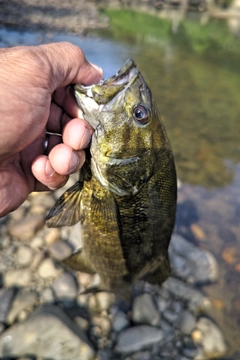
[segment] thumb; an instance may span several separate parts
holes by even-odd
[[[55,43],[44,45],[39,45],[36,49],[40,57],[42,57],[47,67],[46,71],[49,73],[47,77],[51,83],[48,84],[51,92],[55,91],[57,88],[65,86],[72,83],[80,83],[86,85],[88,85],[99,82],[101,80],[103,73],[102,69],[95,65],[90,64],[86,59],[84,54],[82,50],[78,47],[70,43],[64,42]]]

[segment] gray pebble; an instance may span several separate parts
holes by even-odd
[[[197,284],[203,284],[216,281],[218,278],[218,267],[217,262],[213,255],[208,251],[200,248],[192,244],[181,236],[174,233],[171,240],[169,250],[169,254],[172,271],[173,275],[182,279],[190,283]]]
[[[31,248],[25,245],[23,245],[19,247],[17,251],[17,259],[19,264],[25,266],[29,265],[31,263],[33,255],[33,252]]]
[[[11,306],[12,301],[16,292],[16,289],[12,288],[3,289],[5,288],[1,289],[0,290],[0,322],[5,322],[8,314],[9,309]]]
[[[57,228],[48,228],[47,230],[46,228],[45,238],[44,236],[46,244],[50,245],[59,240],[60,238],[60,230]]]
[[[140,325],[138,326],[132,327],[124,330],[119,334],[115,350],[120,353],[127,354],[132,352],[139,351],[145,348],[151,347],[153,344],[161,342],[164,338],[164,334],[162,330],[148,325]]]
[[[174,331],[174,329],[172,325],[168,322],[163,319],[161,319],[160,326],[162,330],[163,330],[166,335],[166,336],[173,335]]]
[[[90,296],[89,301],[89,307],[93,312],[97,312],[98,313],[104,311],[108,311],[111,306],[115,301],[115,295],[111,293],[107,292],[99,292],[95,294]]]
[[[125,313],[121,311],[118,311],[114,316],[112,320],[112,329],[117,332],[119,332],[128,327],[130,326],[129,321]]]
[[[184,334],[190,334],[194,328],[196,324],[196,320],[195,318],[189,311],[185,310],[181,312],[181,313],[178,320],[177,326],[181,331]]]
[[[10,310],[8,314],[7,319],[8,324],[12,324],[15,320],[19,313],[24,310],[30,308],[36,303],[37,299],[37,295],[35,291],[26,291],[25,289],[21,289],[17,294],[14,299]]]
[[[21,240],[27,240],[33,238],[33,237],[37,231],[41,229],[44,225],[45,221],[45,215],[43,214],[34,214],[23,218],[16,222],[10,223],[8,227],[8,231],[10,235],[17,238]]]
[[[162,285],[165,289],[169,291],[169,293],[175,297],[176,298],[184,302],[187,302],[188,304],[189,309],[193,312],[201,310],[208,310],[211,306],[211,304],[209,300],[198,290],[178,279],[171,277],[169,277]]]
[[[8,272],[4,274],[4,285],[7,287],[15,286],[24,287],[28,285],[31,279],[31,273],[29,268],[27,268],[25,269],[12,270],[6,271]]]
[[[0,334],[4,331],[6,327],[5,324],[1,323],[0,324]]]
[[[196,325],[196,329],[200,331],[202,335],[202,339],[201,344],[203,348],[204,353],[207,358],[216,358],[224,355],[227,349],[223,336],[220,330],[210,319],[203,317],[201,317],[198,321]]]
[[[49,246],[49,250],[52,257],[57,260],[60,261],[64,260],[72,254],[72,249],[66,242],[60,241],[56,241]]]
[[[42,278],[51,278],[51,277],[55,278],[61,273],[61,269],[57,268],[55,265],[55,264],[52,259],[48,258],[47,258],[42,261],[42,262],[39,266],[38,270],[39,274]]]
[[[135,324],[146,324],[153,325],[153,326],[158,324],[160,320],[160,314],[157,309],[155,303],[154,303],[151,295],[147,293],[143,294],[135,297],[134,302],[133,300],[132,315],[132,319]]]
[[[26,321],[15,324],[3,332],[0,336],[0,357],[4,356],[7,358],[23,356],[25,354],[31,354],[34,358],[55,359],[93,360],[95,357],[95,353],[84,332],[81,331],[60,308],[52,305],[45,305],[30,315],[30,316]]]
[[[152,356],[150,351],[143,351],[135,353],[134,354],[124,359],[125,360],[152,360]]]
[[[53,282],[52,287],[55,296],[58,301],[71,300],[75,299],[78,293],[78,290],[76,282],[74,277],[69,272],[65,272],[67,273],[64,273]]]
[[[168,321],[168,322],[174,326],[176,326],[179,320],[179,318],[180,314],[175,312],[172,310],[167,309],[163,312],[162,316],[163,314],[164,319]]]
[[[55,300],[53,292],[51,288],[46,288],[42,291],[41,298],[41,302],[46,303],[50,303],[50,304],[55,302]]]

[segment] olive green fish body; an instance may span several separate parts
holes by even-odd
[[[117,74],[103,82],[89,87],[75,85],[75,96],[85,118],[95,130],[86,163],[80,173],[80,181],[65,192],[51,211],[47,219],[48,226],[71,226],[80,220],[83,234],[83,249],[70,257],[65,263],[76,269],[99,274],[101,279],[101,288],[118,292],[136,280],[140,279],[155,283],[162,283],[170,275],[170,266],[168,260],[168,246],[174,225],[176,206],[176,174],[172,151],[162,122],[156,111],[150,90],[134,64],[130,59]]]

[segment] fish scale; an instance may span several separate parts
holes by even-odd
[[[129,60],[118,73],[106,80],[91,86],[75,85],[74,90],[76,99],[85,119],[95,130],[91,143],[86,155],[86,161],[81,170],[79,181],[62,195],[47,217],[47,225],[51,227],[70,226],[80,221],[82,229],[83,247],[64,261],[66,265],[76,270],[99,274],[101,281],[97,290],[107,290],[125,296],[134,281],[144,280],[154,284],[161,284],[170,275],[170,267],[168,257],[168,247],[175,221],[177,191],[174,158],[163,124],[156,110],[150,90],[133,61]]]

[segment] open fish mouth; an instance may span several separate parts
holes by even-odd
[[[100,81],[98,84],[94,84],[89,86],[85,86],[80,84],[74,85],[74,91],[77,103],[80,108],[85,115],[86,111],[96,110],[100,112],[104,111],[108,111],[112,108],[110,102],[123,91],[132,85],[141,75],[136,66],[133,60],[128,60],[118,72],[114,75],[105,80]],[[100,122],[95,119],[86,119],[95,130],[99,123]]]
[[[139,74],[139,72],[133,60],[129,59],[117,73],[104,81],[103,84],[106,85],[110,86],[113,85],[119,85],[123,84],[125,85],[133,81],[135,76]]]

